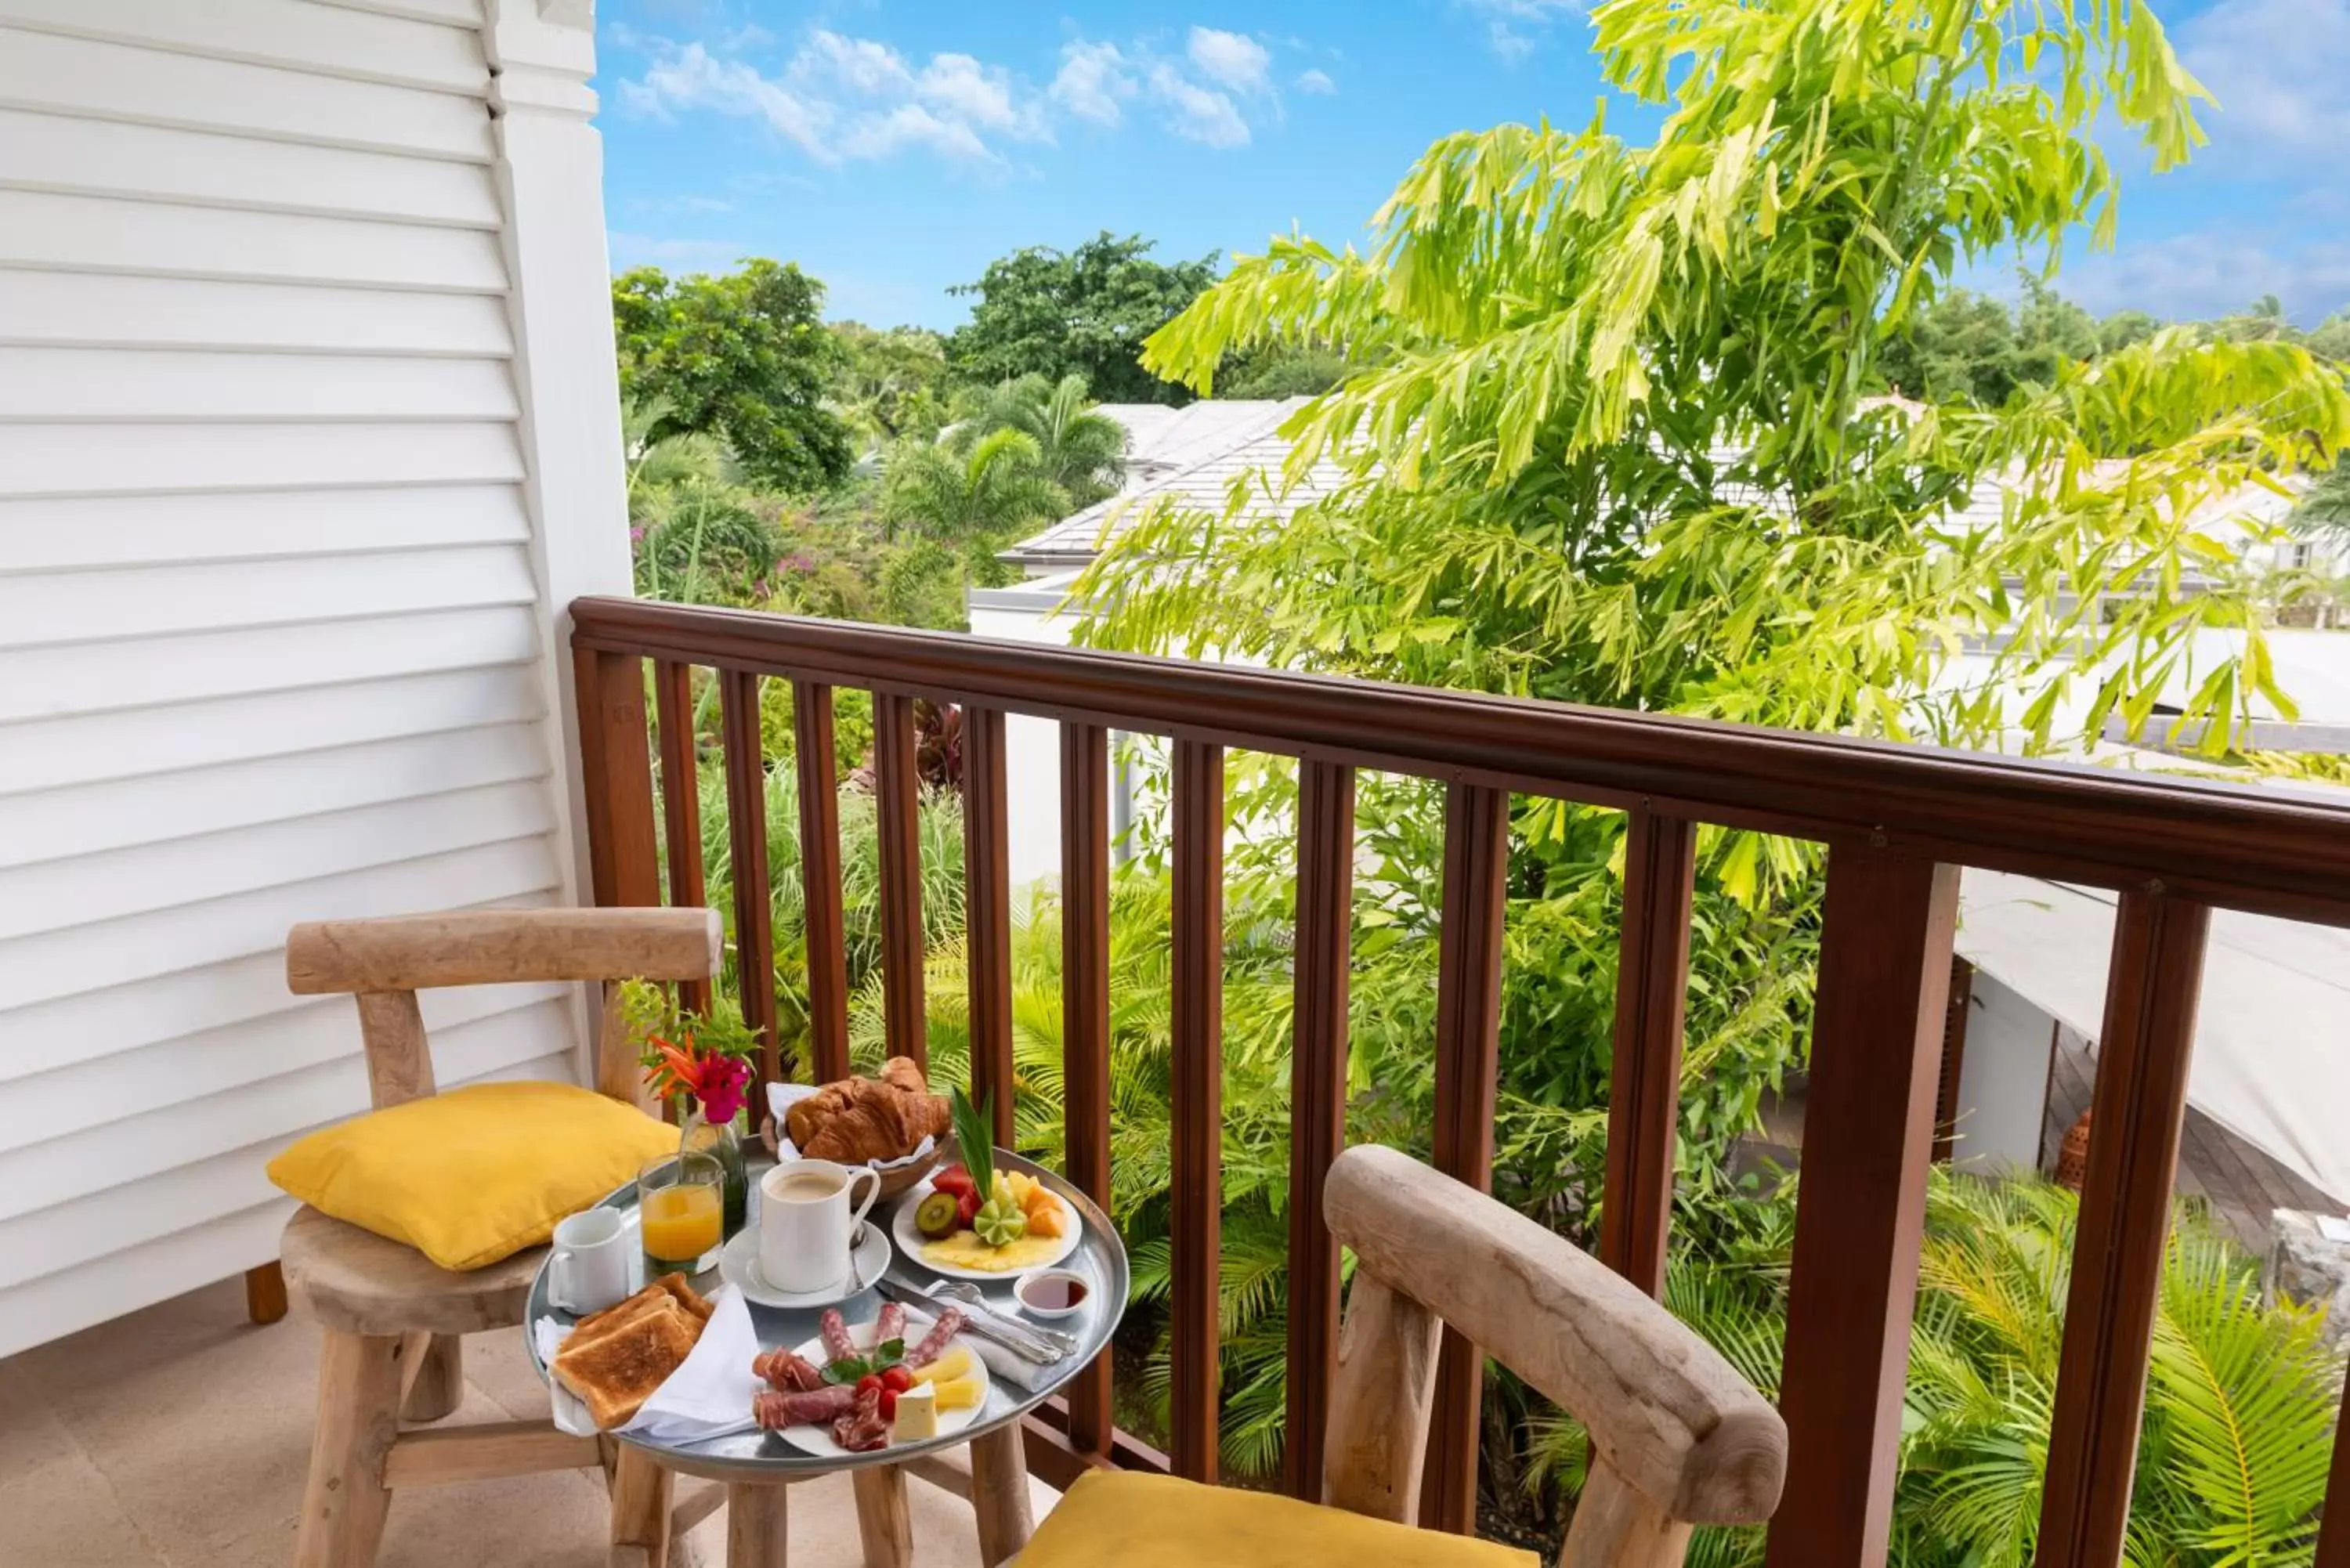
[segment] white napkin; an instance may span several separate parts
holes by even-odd
[[[736,1288],[727,1284],[709,1296],[714,1311],[689,1356],[621,1429],[668,1443],[691,1442],[754,1428],[752,1400],[761,1385],[750,1368],[761,1348],[746,1304]],[[576,1436],[595,1436],[597,1431],[584,1404],[551,1375],[549,1381],[554,1422],[558,1429]],[[541,1360],[550,1365],[572,1329],[551,1316],[543,1316],[531,1326]]]
[[[962,1336],[962,1341],[987,1367],[991,1375],[1032,1391],[1046,1376],[1066,1370],[1061,1362],[1041,1366],[966,1327]],[[905,1337],[909,1352],[936,1321],[920,1308],[908,1307]]]
[[[790,1106],[818,1092],[817,1085],[771,1081],[767,1085],[770,1114],[774,1121],[778,1158],[786,1161],[801,1158],[787,1131],[786,1111]],[[936,1138],[926,1136],[911,1152],[895,1160],[865,1162],[870,1168],[885,1172],[927,1158],[935,1147]]]
[[[691,1353],[620,1430],[665,1443],[687,1443],[755,1428],[752,1402],[761,1385],[751,1368],[761,1349],[746,1303],[733,1285],[724,1285],[711,1296],[713,1311]]]

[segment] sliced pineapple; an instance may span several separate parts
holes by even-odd
[[[977,1376],[968,1376],[947,1381],[940,1381],[930,1386],[935,1388],[937,1408],[941,1412],[977,1407],[985,1395],[985,1383]]]

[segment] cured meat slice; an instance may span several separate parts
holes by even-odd
[[[859,1353],[852,1340],[841,1313],[836,1308],[827,1308],[819,1321],[819,1333],[828,1362],[858,1356]]]
[[[879,1414],[880,1390],[870,1388],[854,1396],[851,1408],[835,1418],[832,1425],[833,1438],[842,1449],[853,1452],[873,1451],[889,1446],[889,1424]]]
[[[791,1350],[779,1348],[763,1353],[754,1360],[753,1373],[775,1389],[786,1392],[811,1392],[824,1386],[821,1370]]]
[[[845,1386],[826,1386],[811,1391],[795,1392],[769,1389],[754,1396],[753,1414],[761,1429],[773,1430],[792,1426],[825,1423],[841,1417],[854,1407],[858,1400],[854,1389]]]
[[[948,1305],[942,1308],[936,1322],[920,1343],[904,1357],[907,1366],[917,1367],[928,1365],[941,1356],[963,1325],[964,1317],[959,1307]]]

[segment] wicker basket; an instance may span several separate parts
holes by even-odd
[[[885,1168],[874,1167],[880,1174],[879,1199],[893,1199],[910,1189],[949,1158],[954,1147],[952,1136],[935,1141],[930,1155]],[[773,1117],[763,1119],[759,1134],[760,1139],[771,1156],[779,1156],[777,1127]]]

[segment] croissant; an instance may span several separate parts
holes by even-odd
[[[944,1137],[951,1122],[946,1098],[928,1093],[923,1072],[910,1058],[898,1057],[886,1062],[879,1079],[852,1078],[824,1085],[818,1092],[792,1105],[785,1113],[786,1131],[803,1157],[854,1164],[897,1159],[911,1153],[925,1137]]]

